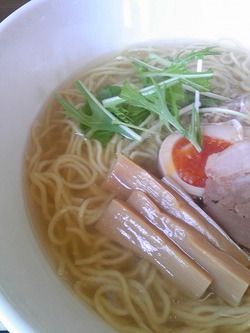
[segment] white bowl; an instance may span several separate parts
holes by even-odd
[[[33,231],[27,215],[23,193],[22,173],[23,157],[28,131],[32,122],[55,89],[70,77],[75,76],[79,70],[98,58],[119,51],[132,44],[145,43],[150,40],[187,39],[217,40],[221,38],[235,39],[247,46],[250,42],[249,36],[250,22],[245,0],[229,1],[201,0],[104,0],[34,0],[21,8],[0,24],[0,142],[1,152],[0,175],[1,179],[0,186],[1,195],[0,208],[0,317],[7,328],[12,332],[28,333],[33,332],[40,333],[51,332],[55,333],[78,332],[112,332],[111,328],[105,324],[76,298],[59,280],[47,260]]]

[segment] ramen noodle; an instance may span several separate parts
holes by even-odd
[[[48,106],[39,117],[32,127],[26,154],[27,193],[29,209],[33,226],[57,273],[70,287],[79,298],[119,332],[136,333],[144,332],[165,333],[169,332],[188,333],[205,333],[250,332],[250,295],[248,290],[238,308],[229,306],[213,293],[208,293],[200,300],[190,299],[177,290],[164,274],[139,256],[135,255],[115,242],[111,241],[96,230],[95,225],[114,195],[104,190],[101,185],[112,166],[117,154],[122,153],[157,176],[157,156],[161,144],[168,133],[157,121],[155,116],[147,117],[146,124],[155,134],[144,133],[142,142],[138,144],[116,134],[104,148],[99,141],[87,139],[80,131],[76,123],[59,112],[62,108],[53,98]],[[213,84],[215,92],[234,98],[248,96],[250,89],[249,79],[250,67],[250,58],[247,52],[225,46],[220,56],[212,56],[204,61],[204,68],[213,68],[214,72]],[[130,55],[143,60],[151,52],[164,56],[169,55],[174,56],[180,52],[180,46],[132,48],[104,64],[95,67],[78,77],[93,93],[106,84],[122,84],[125,80],[136,83],[134,69],[129,60]],[[63,98],[74,105],[82,105],[83,101],[82,96],[72,84],[58,91]],[[202,122],[220,121],[227,120],[229,116],[206,114]],[[183,49],[187,51],[197,46],[191,45]]]

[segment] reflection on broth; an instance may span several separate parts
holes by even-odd
[[[136,142],[117,133],[111,135],[104,143],[91,138],[90,130],[85,136],[79,126],[78,122],[62,113],[64,108],[53,97],[48,107],[33,124],[26,153],[27,199],[33,227],[37,236],[59,276],[68,284],[75,294],[97,312],[103,319],[120,332],[150,332],[161,333],[170,332],[197,333],[249,332],[250,293],[244,290],[242,299],[237,307],[231,305],[219,296],[212,284],[196,299],[187,296],[185,292],[179,290],[175,283],[175,277],[172,279],[142,254],[135,254],[131,248],[127,248],[106,236],[95,227],[101,220],[115,194],[104,188],[103,184],[115,163],[117,156],[125,155],[155,177],[160,177],[158,166],[158,154],[162,143],[169,134],[173,124],[168,127],[153,113],[144,113],[143,126],[150,131],[140,132],[135,127],[128,129],[141,137],[141,142]],[[249,94],[250,89],[248,85],[250,68],[250,59],[245,51],[241,51],[224,46],[219,55],[211,55],[203,59],[203,72],[211,68],[215,71],[212,80],[213,92],[233,99],[228,102],[220,101],[220,107],[242,112],[242,99]],[[94,94],[100,92],[100,88],[109,85],[120,86],[126,81],[138,89],[144,89],[139,85],[135,70],[135,66],[131,64],[131,57],[145,61],[151,53],[170,60],[184,50],[183,56],[194,49],[200,49],[205,46],[191,45],[184,47],[177,46],[147,47],[128,50],[118,57],[92,69],[77,78]],[[79,109],[84,108],[84,97],[73,84],[58,92],[63,100]],[[199,118],[203,125],[216,122],[224,122],[236,118],[234,114],[213,113],[208,111]],[[190,111],[181,118],[181,123],[187,129],[190,122]],[[250,120],[236,116],[240,123],[247,126]],[[150,65],[154,70],[159,65],[156,60],[151,60]],[[243,253],[243,264],[247,265],[248,257]],[[195,60],[189,70],[196,71]],[[244,267],[248,281],[249,286],[249,271]],[[213,97],[205,95],[211,102],[215,102]],[[150,85],[146,78],[143,83]],[[208,274],[204,269],[204,276]],[[81,129],[86,131],[86,126]]]

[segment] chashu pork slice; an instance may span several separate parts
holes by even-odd
[[[232,239],[241,245],[250,248],[250,141],[246,140],[231,146],[222,152],[209,156],[206,168],[206,173],[208,177],[205,188],[204,198],[205,208],[206,212],[229,234]]]
[[[250,140],[245,140],[236,143],[230,146],[226,149],[219,153],[216,153],[209,156],[206,165],[205,170],[207,177],[214,179],[236,176],[237,175],[243,175],[250,172]]]

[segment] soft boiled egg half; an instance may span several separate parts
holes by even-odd
[[[211,154],[220,152],[236,142],[244,140],[244,129],[238,120],[231,120],[226,122],[206,125],[202,126],[201,130],[203,138],[202,152],[198,152],[190,142],[186,138],[179,134],[172,134],[166,137],[161,146],[158,159],[159,169],[162,177],[166,176],[170,176],[187,192],[191,195],[197,197],[203,197],[206,180],[205,167],[208,158]]]

